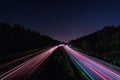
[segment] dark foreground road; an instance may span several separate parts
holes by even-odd
[[[70,56],[75,62],[76,63],[78,64],[80,68],[82,68],[85,73],[93,80],[120,80],[120,73],[117,72],[111,69],[106,66],[103,65],[98,62],[97,62],[85,55],[79,52],[74,50],[71,48],[67,46],[64,46],[65,51],[69,54],[67,55],[71,55]]]
[[[33,57],[30,59],[19,65],[8,71],[1,75],[0,76],[0,80],[28,80],[26,79],[30,77],[29,76],[33,74],[37,69],[39,67],[40,67],[45,60],[58,48],[58,46],[54,46],[56,47],[53,47],[46,51],[37,55],[38,56]]]

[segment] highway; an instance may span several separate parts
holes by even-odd
[[[120,73],[117,72],[98,62],[97,62],[86,55],[80,52],[76,51],[71,48],[67,46],[64,46],[64,48],[67,53],[72,59],[76,64],[78,64],[79,67],[93,80],[120,80]]]
[[[54,47],[53,47],[48,50],[33,57],[28,60],[27,60],[21,64],[4,73],[1,75],[0,76],[0,80],[27,80],[27,78],[35,72],[42,64],[56,49],[60,46],[56,46]]]
[[[20,54],[25,54],[15,59],[13,59],[13,60],[1,65],[0,66],[0,75],[5,72],[18,65],[31,58],[39,54],[44,52],[45,51],[49,49],[50,48],[46,48],[42,50],[37,49],[35,50],[31,50]]]

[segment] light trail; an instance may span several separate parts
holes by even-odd
[[[0,76],[0,80],[23,80],[28,78],[31,74],[35,72],[35,69],[36,71],[41,64],[42,66],[42,64],[55,50],[59,47],[57,46],[54,47],[44,52],[39,54],[32,58],[19,65],[8,71],[1,75]]]
[[[88,74],[88,76],[90,76],[92,80],[120,80],[120,73],[119,73],[100,63],[95,61],[86,55],[83,54],[79,52],[74,50],[67,46],[64,46],[64,48],[68,54],[68,55],[72,56],[71,57],[79,66],[80,67],[83,69],[86,74]]]

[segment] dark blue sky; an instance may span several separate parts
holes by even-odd
[[[4,0],[0,2],[0,21],[4,22],[5,21],[11,24],[20,24],[24,26],[33,30],[35,30],[43,34],[49,35],[55,39],[57,39],[63,41],[68,41],[75,38],[83,36],[96,31],[97,30],[102,29],[102,27],[109,25],[120,25],[120,0],[42,0]]]

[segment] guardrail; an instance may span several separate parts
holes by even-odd
[[[79,51],[85,55],[91,58],[96,61],[101,63],[102,64],[107,66],[112,69],[113,69],[118,72],[120,73],[120,67],[113,65],[107,62],[102,60],[89,55],[85,54],[82,52],[81,51],[81,49],[71,47],[74,49],[78,51]],[[84,50],[84,52],[85,52],[85,51]]]

